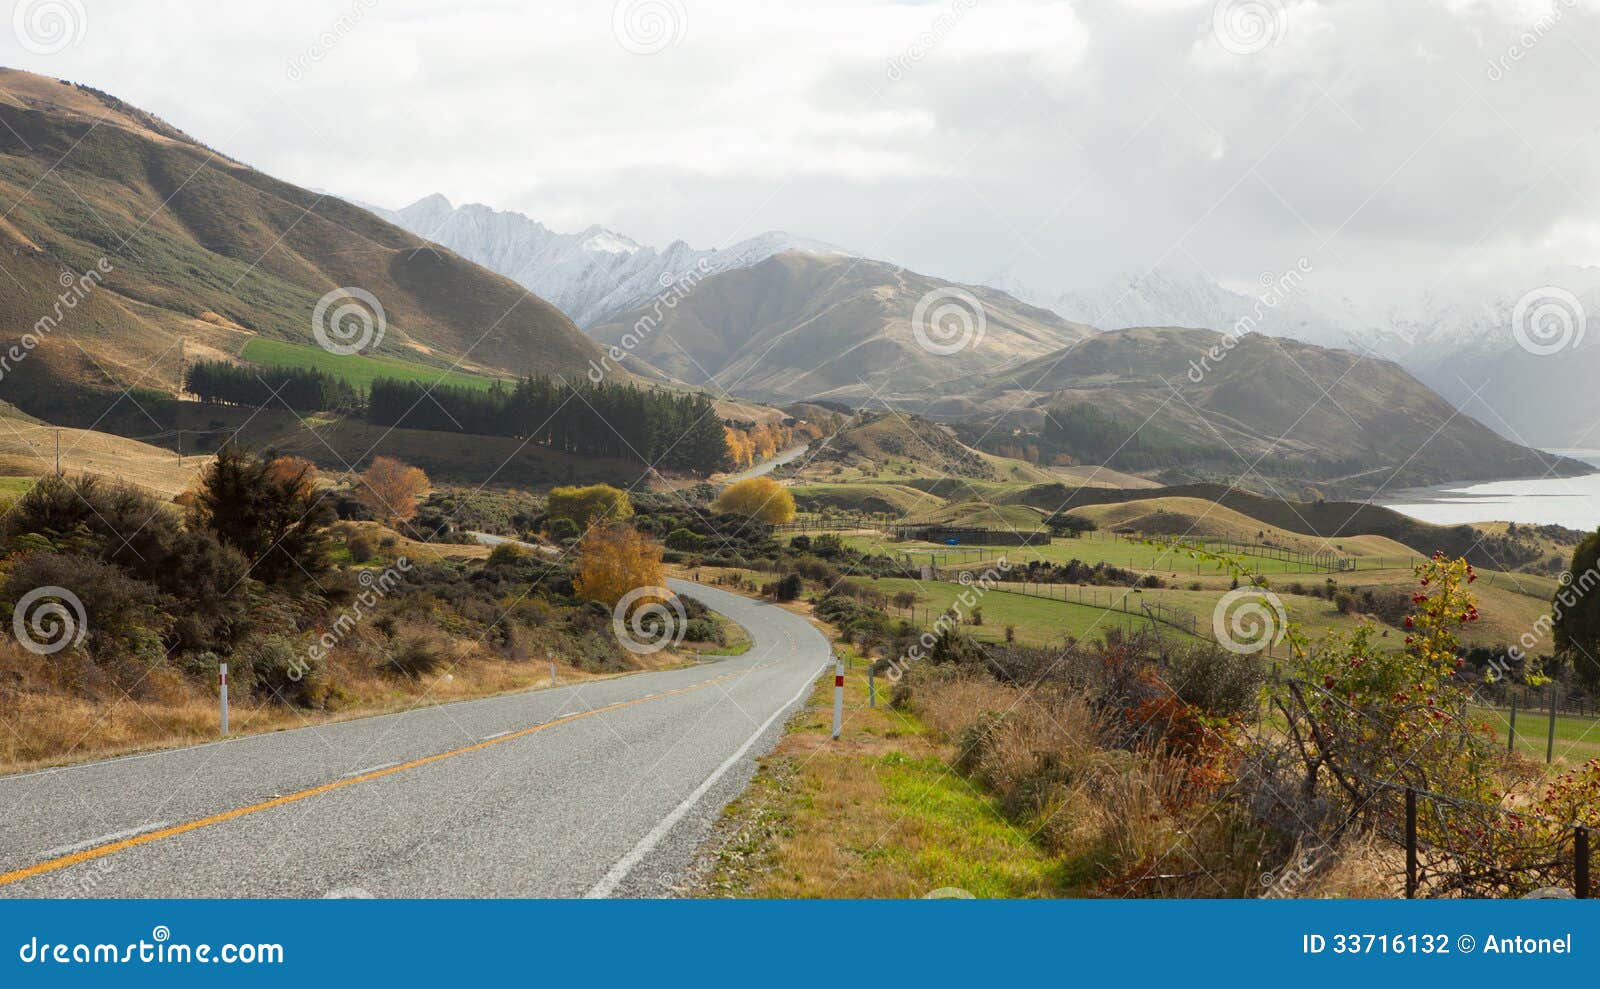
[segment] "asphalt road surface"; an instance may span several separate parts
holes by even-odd
[[[769,751],[829,658],[828,642],[802,617],[703,585],[673,581],[673,586],[744,625],[754,640],[748,653],[682,669],[416,709],[402,713],[0,778],[0,895],[32,897],[549,897],[665,895],[680,881],[721,808],[747,784],[757,756]]]

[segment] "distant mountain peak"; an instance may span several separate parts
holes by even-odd
[[[593,327],[648,302],[669,286],[691,275],[749,267],[785,251],[854,256],[843,248],[779,231],[768,231],[722,248],[698,249],[679,239],[657,250],[622,233],[596,224],[576,233],[559,233],[527,215],[474,203],[454,207],[445,196],[433,193],[399,210],[374,209],[381,217],[514,280],[558,306],[583,328]]]

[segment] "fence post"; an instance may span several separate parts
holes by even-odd
[[[874,666],[870,661],[867,667],[867,679],[869,691],[869,708],[875,708],[875,687]]]
[[[835,681],[832,732],[832,739],[839,740],[842,729],[843,695],[845,666],[843,658],[836,656]]]
[[[1579,824],[1574,831],[1575,893],[1576,898],[1588,898],[1590,887],[1590,860],[1589,829]]]
[[[1512,754],[1516,735],[1517,703],[1517,690],[1508,688],[1508,693],[1510,697],[1509,728],[1507,746],[1507,755]],[[1514,684],[1510,686],[1514,688]]]
[[[1407,787],[1405,791],[1405,811],[1406,899],[1415,899],[1418,885],[1417,820],[1417,795],[1413,788]]]
[[[229,720],[228,671],[228,665],[225,661],[219,664],[219,692],[220,714],[220,736],[226,738],[229,734]]]
[[[1549,713],[1547,750],[1547,765],[1553,762],[1553,755],[1556,727],[1556,681],[1552,679],[1550,686],[1549,702],[1550,706]]]

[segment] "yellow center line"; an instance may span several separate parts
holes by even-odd
[[[516,740],[553,727],[649,701],[701,690],[726,680],[743,676],[768,664],[758,664],[748,670],[727,674],[700,683],[610,704],[589,711],[568,715],[459,748],[353,776],[177,825],[163,828],[118,841],[78,851],[0,874],[1,886],[104,857],[128,849],[263,811],[290,804],[347,787]]]

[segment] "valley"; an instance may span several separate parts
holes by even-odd
[[[1600,667],[1586,650],[1585,574],[1598,568],[1593,462],[1536,447],[1412,360],[1383,357],[1366,328],[1298,309],[1300,332],[1235,332],[1230,294],[1195,279],[1146,278],[1107,294],[1043,295],[944,278],[777,230],[698,250],[679,239],[658,250],[600,224],[562,234],[525,215],[429,196],[392,212],[278,180],[97,88],[0,69],[0,193],[16,203],[0,222],[0,326],[17,341],[0,373],[0,598],[13,607],[13,638],[0,645],[1,783],[68,765],[109,794],[104,834],[136,831],[156,810],[136,792],[143,770],[95,760],[148,753],[150,773],[189,772],[197,745],[221,730],[229,757],[278,760],[274,772],[180,804],[185,821],[89,848],[88,859],[129,853],[113,891],[143,894],[177,862],[194,896],[225,892],[229,875],[203,869],[227,823],[339,790],[349,814],[314,810],[313,826],[342,839],[363,831],[397,856],[440,794],[471,803],[472,779],[425,768],[499,758],[541,779],[538,795],[493,785],[486,821],[395,866],[337,840],[330,857],[391,895],[901,895],[938,875],[1003,895],[1257,896],[1260,876],[1317,843],[1344,850],[1315,887],[1321,895],[1396,896],[1394,787],[1446,793],[1452,804],[1572,823],[1569,795],[1591,785]],[[1576,860],[1548,855],[1566,833],[1497,825],[1487,833],[1507,867],[1487,877],[1461,865],[1459,828],[1431,834],[1430,892],[1482,896],[1575,882]],[[5,845],[0,888],[73,896],[74,855],[48,855],[77,812],[58,803],[38,811],[38,834]],[[928,857],[846,877],[857,851],[819,848],[830,828],[872,829],[887,806],[920,814]],[[272,873],[274,844],[251,845],[259,895],[318,895],[332,885],[314,863]],[[577,834],[578,873],[533,853],[515,826],[538,805],[560,807],[539,835]],[[1502,714],[1542,703],[1561,733],[1542,758]],[[847,684],[817,671],[846,662],[853,713],[826,738],[814,710]],[[810,801],[818,765],[878,803]],[[368,783],[406,788],[406,819],[391,819]],[[483,867],[488,853],[522,859],[516,874]],[[705,724],[706,744],[680,745],[685,726]],[[645,796],[614,814],[616,787]],[[197,844],[151,846],[193,829]],[[1202,866],[1170,870],[1175,851]]]

